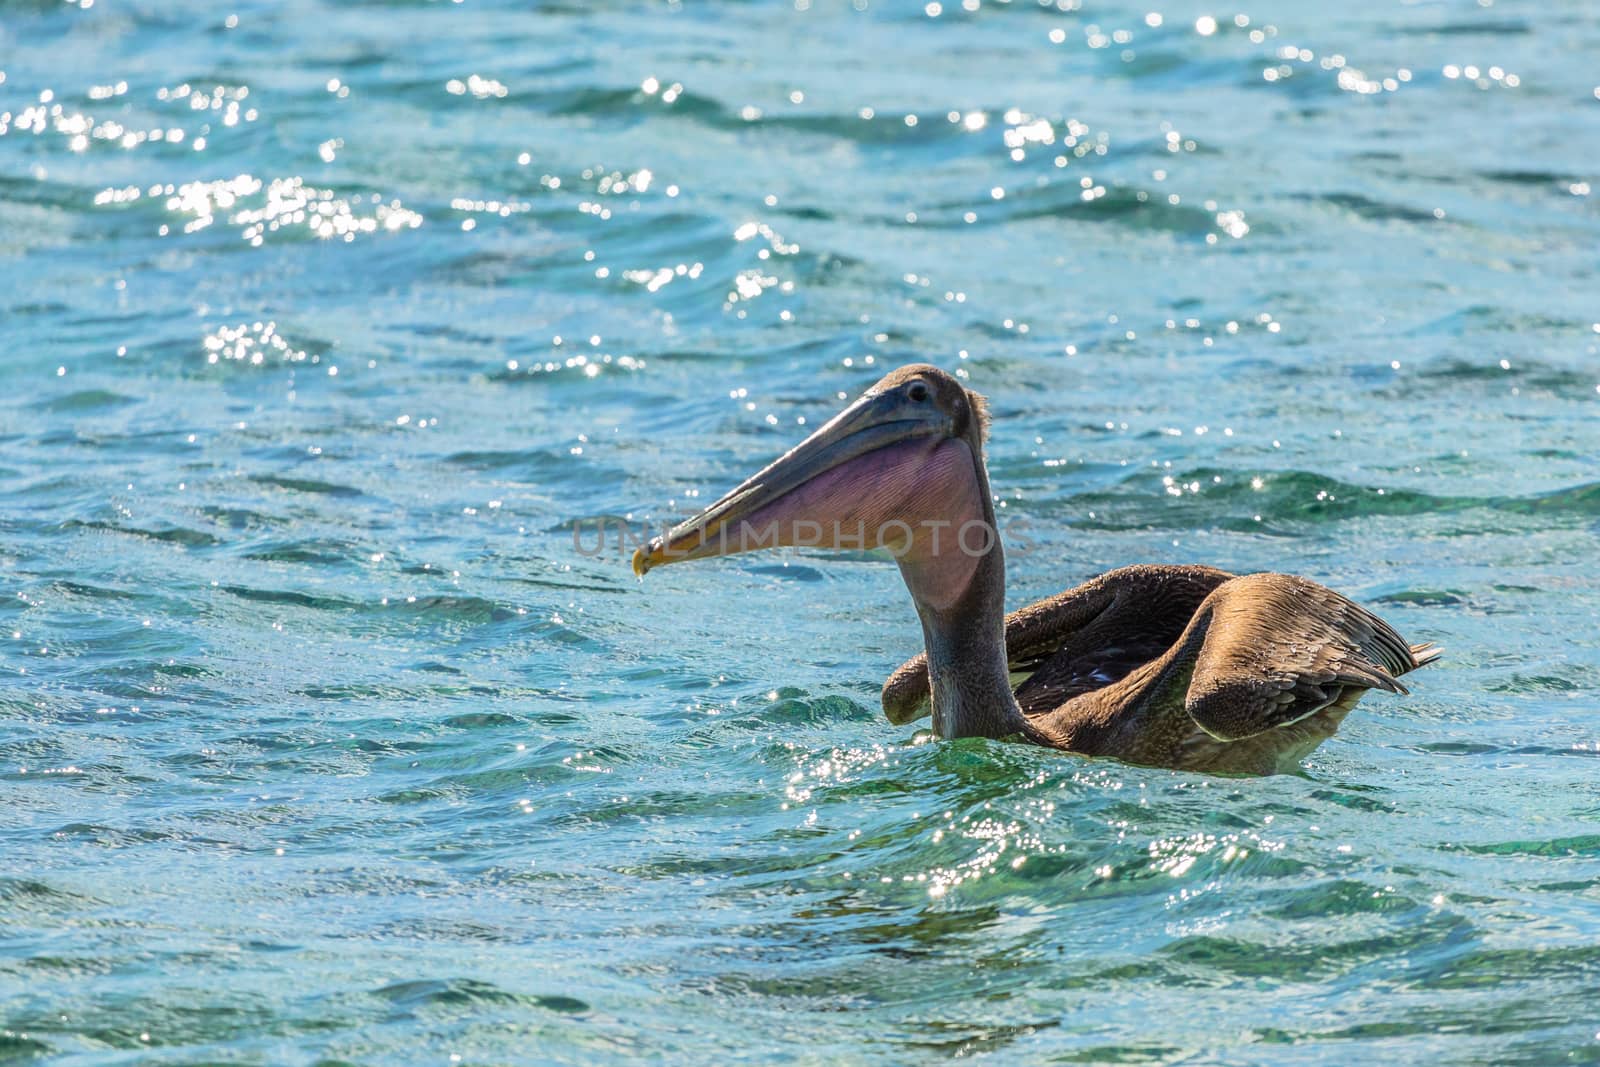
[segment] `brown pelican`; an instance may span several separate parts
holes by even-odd
[[[931,711],[934,732],[943,738],[1018,736],[1038,744],[1140,764],[1224,773],[1265,774],[1289,769],[1331,735],[1367,689],[1406,693],[1395,678],[1438,657],[1433,645],[1410,645],[1382,620],[1339,594],[1302,578],[1268,573],[1237,576],[1205,566],[1131,565],[1008,615],[1004,611],[1004,561],[983,454],[988,418],[985,400],[936,367],[917,363],[893,371],[811,436],[706,509],[638,550],[632,560],[637,575],[670,562],[783,546],[890,550],[922,620],[925,652],[893,672],[882,690],[883,709],[892,723],[907,723]]]

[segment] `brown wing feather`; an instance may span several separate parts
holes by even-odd
[[[1435,659],[1439,652],[1431,646],[1411,646],[1377,616],[1335,592],[1301,578],[1276,574],[1258,574],[1236,578],[1216,588],[1196,618],[1197,625],[1204,619],[1205,635],[1194,656],[1193,671],[1184,699],[1184,708],[1199,727],[1219,741],[1238,741],[1303,719],[1342,699],[1349,690],[1378,689],[1398,693],[1408,692],[1396,677]]]
[[[1137,565],[1115,570],[1010,614],[1005,622],[1008,664],[1012,673],[1026,676],[1017,694],[1026,714],[1052,708],[1072,696],[1105,685],[1167,650],[1180,634],[1207,595],[1234,576],[1205,566]],[[929,688],[925,655],[920,654],[897,668],[883,686],[882,701],[886,717],[898,726],[929,713]]]

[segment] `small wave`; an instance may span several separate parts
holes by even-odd
[[[1468,21],[1453,21],[1396,27],[1396,32],[1402,35],[1440,36],[1447,37],[1482,36],[1492,38],[1526,35],[1534,31],[1529,22],[1519,19],[1475,19]]]
[[[1218,214],[1189,204],[1171,204],[1166,195],[1118,185],[1096,186],[1086,191],[1076,179],[1072,181],[1054,181],[1042,186],[1023,185],[1007,191],[1003,200],[988,199],[944,203],[920,217],[917,225],[955,229],[1030,220],[1048,219],[1117,224],[1136,230],[1176,234],[1202,239],[1219,231]]]
[[[324,481],[316,479],[275,474],[250,475],[250,480],[255,483],[296,492],[331,496],[338,498],[352,498],[366,495],[363,491],[354,487]]]
[[[365,547],[350,542],[321,538],[276,538],[256,543],[241,554],[242,558],[266,562],[277,562],[316,565],[340,565],[356,561],[371,554]]]
[[[588,1003],[571,996],[519,994],[502,989],[491,983],[469,978],[407,980],[373,990],[374,995],[409,1012],[433,1007],[466,1008],[472,1007],[529,1006],[566,1014],[581,1014],[590,1010]]]
[[[1435,223],[1440,220],[1431,209],[1412,208],[1401,204],[1377,200],[1361,194],[1347,193],[1291,194],[1291,199],[1331,204],[1361,218],[1376,221],[1394,221],[1420,223]]]
[[[111,533],[178,545],[187,548],[205,548],[217,546],[223,543],[218,537],[204,531],[175,526],[156,528],[144,528],[122,525],[105,521],[69,519],[61,524],[61,530],[72,530],[79,529],[105,533]]]
[[[108,411],[140,402],[136,398],[107,390],[93,389],[73,392],[50,400],[44,407],[53,412],[67,414],[79,414]]]
[[[1540,857],[1555,858],[1600,857],[1600,835],[1592,834],[1544,840],[1520,840],[1478,845],[1459,845],[1461,850],[1483,855]]]
[[[242,599],[258,603],[276,604],[328,611],[349,611],[358,608],[359,602],[350,599],[324,594],[315,595],[296,591],[263,589],[234,585],[221,586],[222,591]]]
[[[1400,487],[1361,486],[1307,471],[1284,471],[1248,476],[1237,471],[1200,468],[1172,476],[1140,471],[1110,489],[1077,494],[1066,499],[1075,525],[1112,530],[1148,528],[1218,528],[1242,531],[1270,532],[1275,524],[1324,524],[1371,516],[1403,517],[1482,510],[1504,514],[1570,516],[1579,523],[1600,514],[1600,482],[1521,497],[1481,497],[1444,495]]]
[[[1523,988],[1529,981],[1545,985],[1581,983],[1592,987],[1600,978],[1600,947],[1551,945],[1539,947],[1477,948],[1430,967],[1415,980],[1420,989],[1489,990],[1504,987]],[[1566,1017],[1560,1009],[1551,1009],[1552,1022]]]

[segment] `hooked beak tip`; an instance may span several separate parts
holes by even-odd
[[[642,577],[665,563],[672,561],[672,556],[667,550],[667,537],[651,537],[650,542],[634,549],[634,577]]]

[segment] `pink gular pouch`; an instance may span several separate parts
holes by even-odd
[[[893,444],[860,455],[829,469],[708,536],[717,542],[716,555],[783,546],[855,550],[886,549],[897,559],[908,587],[918,600],[935,609],[949,608],[966,590],[977,562],[996,545],[997,532],[985,517],[975,458],[965,440],[927,436]]]

